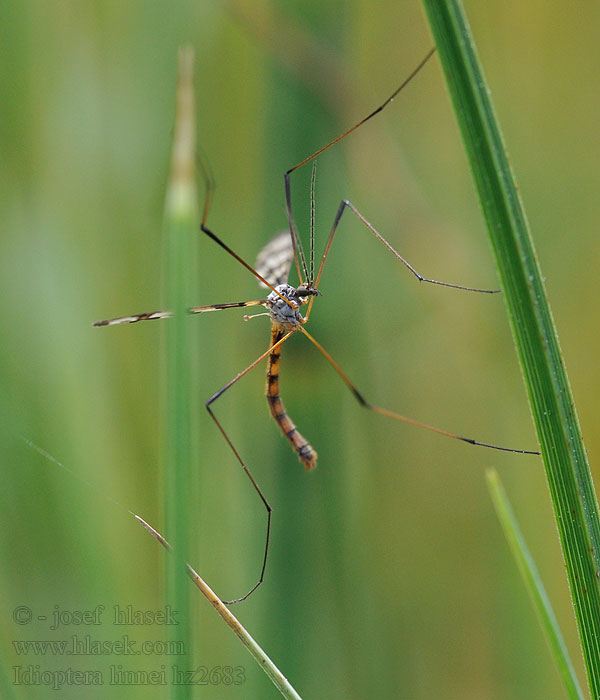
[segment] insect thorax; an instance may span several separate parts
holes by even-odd
[[[271,321],[287,328],[295,327],[304,322],[304,318],[299,311],[299,307],[306,302],[306,297],[301,297],[293,286],[286,284],[282,284],[275,287],[278,293],[293,304],[295,308],[291,306],[275,292],[271,292],[267,298],[267,302],[265,306],[269,309]]]

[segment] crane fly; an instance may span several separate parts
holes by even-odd
[[[288,415],[279,393],[279,368],[282,345],[296,332],[303,334],[322,354],[345,383],[361,406],[378,414],[431,431],[462,442],[491,449],[523,454],[539,455],[539,452],[505,447],[465,437],[403,415],[369,402],[329,353],[306,329],[315,298],[320,295],[318,288],[333,240],[345,211],[351,211],[365,227],[418,281],[470,292],[494,294],[500,290],[481,289],[436,280],[423,276],[405,259],[395,249],[350,201],[345,199],[340,203],[316,273],[314,273],[314,207],[315,159],[384,109],[415,76],[435,52],[433,48],[422,61],[384,103],[342,134],[284,173],[285,196],[288,228],[274,236],[260,252],[253,268],[207,226],[214,185],[205,170],[205,203],[200,227],[203,232],[256,277],[263,288],[271,291],[264,299],[192,307],[188,310],[191,315],[236,308],[263,306],[267,312],[244,317],[266,316],[270,317],[271,333],[270,345],[262,354],[206,401],[206,409],[232,451],[263,503],[267,512],[265,545],[260,574],[255,584],[241,597],[225,602],[229,604],[240,602],[249,597],[263,582],[268,557],[272,509],[256,480],[213,410],[213,403],[262,361],[267,359],[266,396],[270,413],[302,463],[307,470],[315,469],[318,454],[296,427]],[[307,262],[293,216],[290,177],[292,173],[312,161],[311,195],[310,260]],[[93,326],[107,326],[168,318],[173,314],[169,311],[156,311],[98,321]],[[289,285],[288,279],[293,264],[299,280],[298,286]],[[300,309],[307,307],[304,317]]]

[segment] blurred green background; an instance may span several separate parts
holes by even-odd
[[[273,232],[285,226],[283,172],[381,103],[423,57],[432,44],[420,5],[415,2],[223,2],[193,2],[4,2],[2,9],[2,74],[0,291],[3,311],[0,357],[3,446],[1,614],[5,697],[59,697],[47,685],[14,685],[14,666],[102,671],[104,686],[62,686],[62,698],[165,698],[165,687],[108,685],[111,663],[128,670],[157,671],[174,663],[195,667],[245,667],[243,686],[200,685],[195,697],[276,698],[278,693],[199,593],[194,599],[195,646],[187,660],[152,654],[62,656],[54,652],[18,655],[12,640],[131,639],[138,643],[167,638],[161,625],[115,627],[111,606],[161,610],[165,553],[129,516],[128,508],[161,529],[162,331],[158,322],[97,330],[91,321],[161,307],[162,213],[172,131],[177,47],[191,42],[197,55],[198,140],[218,183],[209,225],[250,263]],[[485,485],[484,468],[496,466],[515,505],[580,672],[582,665],[541,460],[469,447],[363,411],[322,357],[298,334],[283,347],[281,388],[289,414],[319,453],[319,469],[307,475],[267,414],[263,368],[257,368],[216,404],[217,413],[274,507],[270,560],[264,586],[234,611],[305,698],[486,698],[561,697],[561,684],[496,519]],[[595,429],[600,386],[596,264],[599,252],[598,160],[600,118],[597,3],[581,2],[576,9],[554,2],[465,3],[536,241],[592,464],[600,447]],[[420,285],[347,213],[326,268],[309,328],[373,403],[484,441],[534,450],[537,445],[501,299]],[[323,245],[340,200],[348,197],[419,271],[434,278],[481,287],[497,286],[493,259],[436,57],[384,113],[319,159],[317,183],[317,246]],[[255,581],[264,539],[264,510],[203,408],[197,418],[199,457],[193,489],[196,551],[192,563],[222,597],[239,596]],[[239,310],[190,319],[200,336],[195,393],[202,402],[267,348],[268,320],[244,324]],[[254,279],[207,238],[199,239],[196,305],[260,297]],[[50,631],[53,613],[91,610],[106,605],[100,626],[66,624]],[[307,234],[309,172],[299,172],[292,185],[297,220]],[[68,468],[63,469],[26,445],[22,438],[42,447]],[[29,625],[13,620],[17,605],[32,610]]]

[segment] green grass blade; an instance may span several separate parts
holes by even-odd
[[[173,547],[173,556],[168,558],[167,571],[166,602],[177,611],[179,624],[168,627],[170,640],[178,642],[188,654],[192,651],[190,627],[189,584],[186,574],[189,546],[189,517],[191,506],[189,495],[191,479],[192,445],[191,434],[191,363],[193,356],[187,307],[191,298],[192,262],[191,247],[198,234],[198,214],[195,179],[195,136],[196,132],[193,79],[193,53],[191,49],[182,49],[179,54],[179,73],[177,89],[175,123],[169,182],[167,189],[165,212],[166,250],[166,293],[167,307],[175,313],[167,327],[165,469],[165,495],[166,525]],[[179,699],[192,697],[191,686],[184,684],[172,684],[171,697]],[[193,658],[188,658],[189,667],[193,667]]]
[[[216,594],[192,567],[187,565],[187,573],[196,586],[208,600],[216,611],[239,639],[283,696],[288,700],[302,700],[300,696],[291,685],[287,679],[233,614],[228,605],[224,604]],[[171,552],[171,547],[164,537],[140,516],[134,515],[137,521],[167,550]]]
[[[495,470],[488,470],[486,474],[488,485],[502,528],[525,583],[539,617],[556,663],[564,683],[568,697],[574,700],[583,700],[584,696],[580,687],[553,610],[536,566],[526,544],[515,515],[505,491]]]
[[[191,299],[192,262],[191,246],[198,236],[199,225],[195,178],[196,131],[193,78],[193,52],[190,48],[180,50],[176,114],[169,183],[167,188],[165,223],[167,244],[166,257],[166,281],[167,307],[174,312],[167,332],[166,451],[166,519],[171,545],[139,516],[135,518],[173,554],[168,559],[166,600],[178,614],[178,624],[170,627],[170,640],[179,642],[185,650],[192,650],[189,597],[190,593],[188,575],[234,632],[284,697],[294,700],[301,699],[283,675],[229,610],[193,569],[188,564],[190,515],[192,508],[189,497],[191,479],[190,470],[193,457],[191,428],[193,400],[191,393],[192,359],[198,356],[193,350],[187,310]],[[176,700],[192,697],[193,684],[172,684],[170,696]],[[188,657],[189,668],[194,668],[193,658]],[[197,506],[193,503],[193,512],[197,515]]]
[[[599,569],[600,539],[598,508],[580,429],[562,359],[556,333],[524,212],[507,158],[500,132],[466,19],[458,0],[423,0],[436,43],[486,221],[498,268],[517,351],[520,361],[540,442],[567,570],[590,686],[594,697],[600,697],[600,591],[597,573]]]

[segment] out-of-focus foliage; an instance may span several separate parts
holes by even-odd
[[[167,637],[164,625],[114,626],[113,605],[155,611],[161,609],[164,553],[131,519],[129,508],[161,528],[161,322],[102,329],[90,327],[98,319],[161,306],[162,212],[172,127],[177,47],[189,41],[197,51],[198,140],[218,183],[209,225],[250,262],[272,233],[285,226],[283,172],[377,106],[415,66],[432,45],[418,4],[351,2],[226,5],[206,1],[199,3],[5,3],[3,10],[0,269],[3,456],[2,521],[2,650],[10,683],[14,666],[101,671],[104,685],[84,689],[86,698],[110,696],[110,665],[149,672],[181,667],[245,666],[245,685],[199,687],[209,697],[276,697],[276,692],[203,599],[196,600],[196,647],[187,658],[151,654],[66,656],[56,653],[18,655],[12,640],[91,638],[115,642],[126,634],[138,644]],[[578,649],[541,461],[475,449],[366,413],[305,338],[295,337],[283,348],[281,390],[290,415],[319,452],[319,468],[307,475],[267,414],[262,369],[255,370],[214,406],[274,508],[272,544],[266,582],[236,613],[305,697],[541,697],[559,694],[560,682],[499,529],[484,484],[484,467],[496,466],[510,494],[574,655]],[[594,261],[598,256],[598,119],[597,5],[588,1],[571,13],[560,3],[466,6],[536,240],[592,463],[597,452],[598,336]],[[477,439],[524,448],[536,447],[526,400],[501,300],[418,284],[350,215],[345,213],[310,321],[310,329],[372,402]],[[340,200],[347,196],[418,270],[431,277],[474,286],[497,286],[471,179],[435,57],[414,83],[381,115],[319,159],[317,179],[317,247],[323,245]],[[196,567],[223,597],[235,597],[252,585],[259,568],[265,526],[262,507],[208,416],[201,412],[197,424],[200,459],[192,489],[198,495]],[[233,310],[191,319],[199,335],[196,386],[202,402],[262,353],[269,341],[266,318],[247,323]],[[250,275],[209,240],[200,239],[195,305],[251,299],[262,294]],[[50,625],[54,611],[91,611],[104,604],[100,625]],[[309,212],[308,172],[292,179],[295,210],[305,239]],[[119,687],[119,697],[164,697],[164,686]],[[67,467],[62,470],[19,439],[33,440]],[[12,620],[16,606],[30,607],[35,621],[20,625]],[[47,685],[26,687],[31,698],[50,697]],[[62,697],[82,697],[81,688],[65,684]]]

